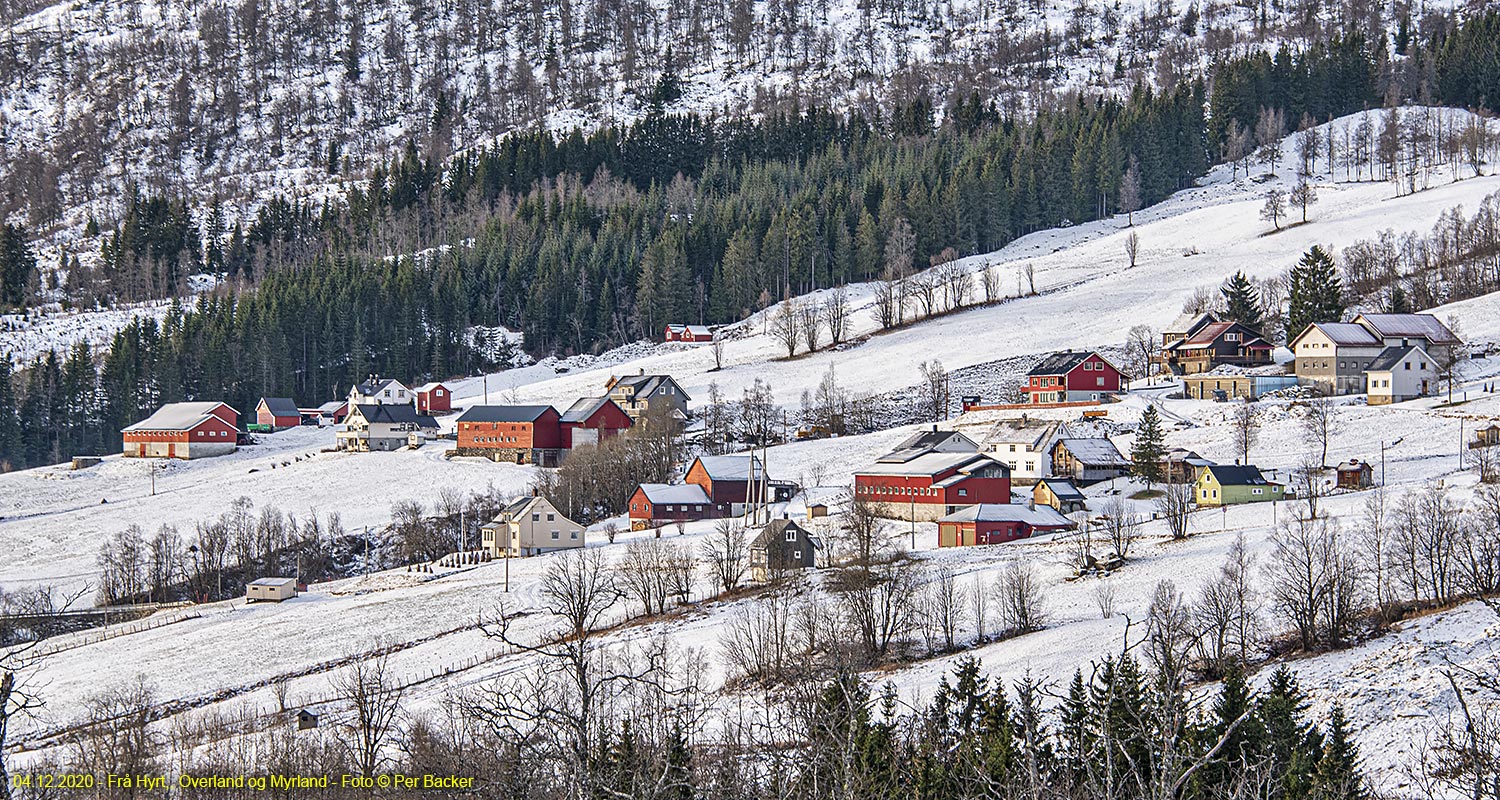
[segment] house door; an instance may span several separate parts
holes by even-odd
[[[167,450],[167,458],[176,458],[176,449],[175,442],[169,442]]]
[[[1425,379],[1421,381],[1421,393],[1426,396],[1429,392],[1429,381]]]

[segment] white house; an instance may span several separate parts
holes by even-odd
[[[406,446],[411,442],[413,433],[433,435],[438,432],[439,426],[432,417],[415,413],[414,407],[390,404],[366,404],[351,406],[345,421],[344,429],[335,434],[337,448],[341,450],[364,451],[392,451]]]
[[[585,547],[584,526],[565,517],[547,498],[540,496],[527,496],[512,501],[489,523],[482,527],[483,548],[495,557],[524,557],[564,549]]]
[[[414,393],[400,381],[372,376],[368,379],[353,386],[348,397],[348,403],[351,408],[358,405],[412,404],[414,400]]]
[[[1435,392],[1439,378],[1434,360],[1422,347],[1416,345],[1387,347],[1369,366],[1365,371],[1369,405],[1380,405],[1400,402],[1426,396]]]
[[[999,420],[984,438],[984,451],[1011,468],[1012,483],[1024,484],[1033,483],[1051,475],[1050,454],[1053,444],[1058,440],[1070,436],[1067,426],[1060,421],[1030,418],[1024,415],[1020,418]]]

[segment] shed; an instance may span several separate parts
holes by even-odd
[[[418,413],[428,415],[451,411],[451,390],[443,384],[438,382],[430,382],[413,389]]]
[[[262,397],[256,407],[256,423],[271,430],[282,430],[299,426],[302,420],[302,415],[301,411],[292,399],[281,397]]]
[[[306,730],[316,728],[319,726],[320,715],[316,712],[307,709],[303,709],[298,711],[295,716],[298,730]]]
[[[829,509],[827,504],[819,502],[811,503],[806,506],[808,518],[823,518],[828,516]]]
[[[263,577],[250,582],[247,586],[247,593],[246,598],[248,602],[266,601],[271,602],[279,602],[295,597],[297,593],[297,583],[295,578],[287,577]]]
[[[1371,465],[1357,458],[1353,458],[1336,466],[1337,486],[1342,489],[1352,489],[1356,490],[1368,488],[1373,484],[1373,469]]]

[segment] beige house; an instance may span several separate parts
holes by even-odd
[[[503,509],[494,520],[482,527],[482,547],[495,557],[526,557],[559,550],[583,547],[585,543],[584,526],[565,517],[546,497],[528,496],[514,500]]]
[[[378,404],[363,404],[350,407],[343,430],[335,432],[336,449],[361,452],[374,451],[390,451],[413,445],[416,437],[436,434],[440,428],[431,416],[416,413],[412,405]]]
[[[1350,323],[1312,323],[1289,343],[1295,357],[1295,372],[1301,382],[1334,394],[1354,394],[1367,392],[1366,373],[1388,348],[1418,346],[1439,362],[1454,355],[1461,342],[1451,330],[1431,314],[1360,314]]]
[[[669,375],[647,375],[642,372],[635,375],[611,378],[607,385],[608,397],[636,422],[653,411],[681,422],[686,420],[690,398]]]

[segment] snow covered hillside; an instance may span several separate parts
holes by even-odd
[[[1236,269],[1261,278],[1279,274],[1312,244],[1339,246],[1386,228],[1427,230],[1444,211],[1500,191],[1500,176],[1445,182],[1396,198],[1389,183],[1317,182],[1319,198],[1306,223],[1275,232],[1258,215],[1267,188],[1287,185],[1294,171],[1289,160],[1274,179],[1232,179],[1227,165],[1196,186],[1136,215],[1132,230],[1118,219],[1035,234],[962,266],[997,271],[1008,295],[1029,284],[1025,268],[1033,267],[1036,293],[879,333],[870,313],[871,287],[852,289],[856,343],[789,360],[765,327],[770,310],[729,330],[724,369],[715,370],[708,346],[642,345],[597,359],[555,360],[457,383],[458,405],[491,402],[533,401],[565,406],[578,396],[599,394],[610,374],[669,372],[700,402],[713,382],[732,398],[759,377],[787,407],[832,369],[845,389],[879,392],[913,385],[921,362],[936,359],[952,370],[1062,349],[1117,346],[1135,324],[1165,325],[1199,287],[1216,287]],[[535,665],[480,629],[504,608],[518,637],[542,636],[540,579],[554,555],[423,573],[396,570],[311,586],[309,593],[280,605],[211,604],[171,613],[159,628],[68,634],[44,642],[47,709],[12,731],[26,758],[45,757],[88,697],[139,678],[152,686],[168,717],[247,710],[257,718],[272,719],[284,691],[292,704],[345,715],[329,680],[345,660],[388,648],[412,711],[437,711],[456,692],[469,691]],[[297,514],[337,512],[347,528],[384,525],[398,500],[430,501],[443,488],[524,493],[534,476],[532,468],[444,456],[449,443],[440,440],[415,451],[360,454],[322,452],[334,442],[328,429],[302,428],[268,435],[232,456],[177,463],[162,464],[112,456],[90,469],[40,468],[0,476],[0,588],[82,585],[92,579],[100,543],[127,526],[189,525],[219,513],[237,496]],[[934,524],[888,523],[892,537],[913,549],[929,576],[950,569],[962,586],[987,585],[1013,560],[1034,564],[1047,587],[1047,626],[1038,632],[968,650],[1000,681],[1032,675],[1061,691],[1075,671],[1127,644],[1126,620],[1140,622],[1160,580],[1195,595],[1240,535],[1260,566],[1270,558],[1270,534],[1291,503],[1195,512],[1189,538],[1172,540],[1163,521],[1150,521],[1128,564],[1105,579],[1066,580],[1076,537],[1047,537],[1001,546],[937,550]],[[1405,623],[1395,632],[1341,652],[1300,659],[1292,665],[1319,710],[1339,701],[1350,716],[1368,768],[1384,788],[1402,798],[1423,796],[1402,771],[1420,754],[1425,734],[1455,708],[1455,697],[1440,673],[1451,665],[1481,667],[1494,663],[1490,640],[1500,622],[1487,607],[1473,603]],[[1461,433],[1500,416],[1500,397],[1481,390],[1500,375],[1500,359],[1476,358],[1452,406],[1437,398],[1375,408],[1352,397],[1338,407],[1327,463],[1355,457],[1376,463],[1390,497],[1436,484],[1458,505],[1474,497],[1477,479],[1460,468]],[[1229,405],[1162,398],[1159,390],[1138,392],[1109,407],[1105,429],[1125,451],[1148,403],[1176,422],[1165,442],[1225,464],[1238,457]],[[808,485],[819,499],[840,498],[854,471],[916,430],[908,427],[863,435],[782,445],[768,450],[768,473]],[[732,677],[719,638],[739,615],[757,613],[759,597],[689,604],[672,615],[612,630],[610,642],[637,644],[665,636],[679,652],[701,654],[713,689]],[[1261,430],[1250,459],[1284,479],[1306,454],[1302,408],[1291,400],[1260,402]],[[927,697],[958,656],[898,664],[868,677],[892,683],[906,703]],[[1487,296],[1437,310],[1457,317],[1471,341],[1500,339],[1496,296]],[[1372,492],[1335,492],[1322,503],[1351,529]],[[616,564],[632,540],[655,538],[654,532],[626,533],[610,544],[596,527],[588,543]],[[694,546],[713,532],[706,521],[663,532],[670,546]],[[1143,488],[1123,479],[1088,490],[1098,503]],[[963,414],[951,425],[981,433],[1001,412]],[[815,603],[829,595],[816,573],[799,590],[799,602]],[[1136,266],[1128,268],[1122,240],[1132,231],[1142,242]],[[756,698],[726,690],[713,700],[717,712]],[[1104,582],[1114,593],[1114,615],[1101,616],[1097,597]],[[805,520],[805,496],[771,509]],[[622,622],[640,610],[630,600],[611,610],[610,622]],[[805,522],[831,539],[837,518]],[[691,599],[701,602],[712,592],[700,578]],[[1077,410],[1038,413],[1078,423]],[[1130,500],[1148,518],[1153,504]]]

